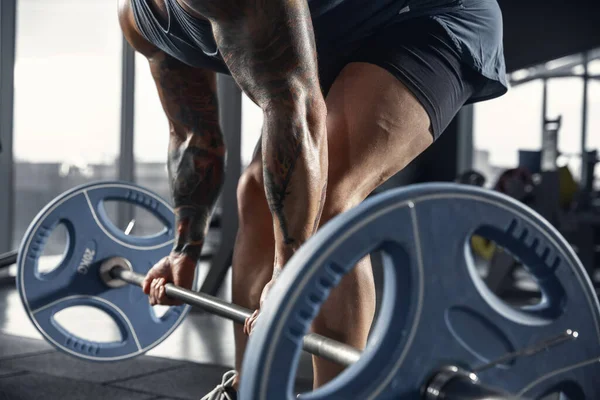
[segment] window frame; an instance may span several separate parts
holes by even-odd
[[[2,228],[0,228],[0,252],[6,252],[11,250],[12,245],[14,222],[14,173],[13,140],[14,96],[14,73],[16,41],[16,22],[17,0],[1,0],[0,5],[0,140],[2,147],[0,154],[0,188],[6,188],[10,190],[0,190],[0,221],[2,221]]]

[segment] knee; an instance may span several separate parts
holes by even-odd
[[[238,213],[240,226],[250,224],[253,218],[260,217],[264,217],[264,212],[269,212],[264,191],[264,187],[262,173],[262,166],[260,162],[254,161],[247,168],[241,176],[239,180],[237,189]]]

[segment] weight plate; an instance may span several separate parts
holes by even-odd
[[[384,255],[384,286],[380,312],[365,352],[357,363],[344,371],[338,378],[316,391],[301,395],[301,399],[416,399],[421,397],[420,388],[437,368],[450,364],[472,370],[507,353],[532,346],[561,335],[570,329],[579,333],[579,338],[529,357],[522,357],[479,373],[480,382],[523,396],[537,398],[558,389],[575,398],[600,399],[597,379],[600,374],[600,316],[598,300],[588,277],[571,248],[556,230],[531,210],[505,195],[470,186],[451,184],[424,184],[390,191],[374,197],[328,223],[300,249],[284,269],[272,291],[246,349],[240,393],[243,399],[294,399],[293,384],[302,338],[332,287],[365,255],[379,249]],[[526,265],[542,291],[544,301],[533,307],[514,308],[494,295],[479,276],[471,254],[470,239],[474,233],[491,239],[512,253]]]
[[[60,350],[80,358],[97,361],[111,361],[127,359],[145,352],[162,342],[183,320],[190,306],[171,307],[159,319],[152,310],[147,297],[139,287],[128,285],[118,288],[109,288],[100,278],[99,268],[103,261],[112,257],[122,257],[130,261],[135,272],[144,274],[159,260],[170,253],[174,238],[174,213],[169,204],[157,195],[136,185],[120,182],[98,182],[77,187],[59,196],[44,208],[32,222],[22,241],[18,261],[17,286],[27,314],[35,326],[48,341]],[[99,343],[83,339],[66,330],[54,317],[60,311],[74,306],[90,306],[102,310],[110,316],[118,326],[121,337],[119,342]],[[104,205],[108,201],[127,202],[143,208],[164,224],[164,229],[155,235],[143,237],[126,235],[111,222]],[[48,273],[43,273],[39,270],[38,265],[48,238],[58,224],[64,224],[68,233],[68,244],[62,261],[57,268]]]

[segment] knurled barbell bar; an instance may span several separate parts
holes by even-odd
[[[186,304],[200,308],[212,314],[231,320],[242,325],[251,315],[252,311],[241,306],[224,301],[214,296],[190,290],[168,283],[165,287],[165,293],[171,298],[180,300]],[[361,352],[353,347],[314,333],[308,333],[303,340],[303,349],[312,354],[345,366],[355,363],[360,357]],[[110,286],[123,282],[138,286],[142,286],[144,275],[133,272],[131,265],[128,261],[117,257],[105,261],[101,267],[101,278]]]
[[[372,198],[327,224],[297,252],[279,277],[247,346],[240,390],[241,399],[293,399],[293,380],[301,347],[349,366],[339,377],[321,389],[299,396],[306,399],[439,399],[540,398],[549,393],[562,392],[571,399],[600,398],[600,389],[595,380],[600,374],[600,308],[590,281],[572,250],[558,233],[531,210],[503,195],[464,185],[427,184],[387,192]],[[56,347],[79,358],[101,361],[125,359],[145,352],[165,339],[179,325],[190,306],[171,307],[161,318],[154,314],[144,293],[136,285],[156,261],[169,253],[173,240],[173,213],[167,203],[151,192],[131,184],[103,182],[80,187],[63,194],[42,210],[28,229],[19,252],[17,284],[28,315],[45,338]],[[380,311],[364,353],[357,350],[327,338],[305,334],[329,292],[360,258],[374,251],[381,251],[384,259],[384,285]],[[513,307],[495,296],[482,282],[470,251],[470,238],[474,233],[494,241],[522,261],[541,289],[543,301],[532,307]],[[61,310],[76,305],[89,305],[103,310],[114,319],[121,333],[121,340],[113,343],[95,343],[78,337],[57,326],[52,317]],[[142,206],[165,224],[165,230],[149,237],[127,236],[111,223],[102,204],[109,200],[121,200]],[[70,241],[63,260],[56,269],[45,275],[37,266],[48,236],[59,223],[66,227]],[[166,294],[195,304],[199,297],[203,308],[241,323],[251,312],[203,295],[170,286]]]

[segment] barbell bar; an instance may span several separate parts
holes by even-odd
[[[480,383],[475,373],[469,372],[454,366],[446,366],[435,373],[433,377],[423,386],[422,395],[424,400],[473,400],[477,399],[486,400],[517,400],[517,398],[501,390]],[[210,313],[227,319],[242,325],[252,314],[251,310],[207,294],[186,289],[167,282],[165,286],[165,292],[168,297],[179,300],[191,306],[200,308]],[[344,366],[349,366],[357,362],[362,353],[356,348],[315,333],[307,333],[303,339],[303,349],[309,353]],[[131,266],[126,259],[112,258],[104,262],[100,270],[103,279],[109,287],[122,282],[141,287],[145,278],[142,274],[136,273],[123,265]]]
[[[252,311],[241,306],[224,301],[217,297],[183,288],[167,282],[165,286],[165,292],[168,297],[179,300],[189,305],[200,308],[210,313],[233,321],[239,324],[244,324],[245,320],[252,315]],[[303,349],[309,353],[323,358],[341,365],[348,366],[353,364],[360,358],[361,352],[356,348],[315,333],[308,333],[303,340]],[[109,273],[110,277],[141,287],[145,276],[119,266],[128,261],[111,259],[109,263],[113,266]]]
[[[17,252],[18,251],[15,250],[0,254],[0,269],[6,268],[9,267],[15,263],[17,259]]]

